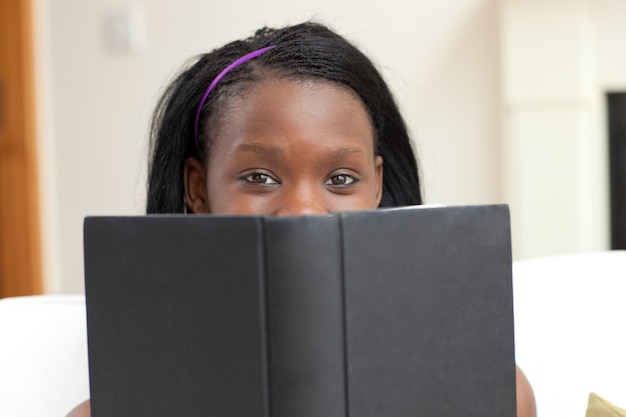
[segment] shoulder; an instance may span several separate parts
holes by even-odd
[[[89,400],[86,400],[75,407],[66,417],[90,417],[91,413],[90,412],[90,404]]]
[[[534,394],[531,386],[528,380],[520,368],[516,366],[517,394],[517,415],[520,417],[536,417],[536,406]]]

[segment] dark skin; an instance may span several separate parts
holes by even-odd
[[[375,154],[372,123],[363,104],[353,92],[337,85],[316,81],[267,80],[258,84],[242,96],[233,99],[223,110],[218,129],[214,132],[214,142],[206,165],[192,157],[185,162],[185,196],[188,207],[193,213],[230,214],[257,214],[283,216],[300,215],[322,215],[337,212],[378,208],[382,195],[382,158]],[[536,410],[533,392],[524,374],[516,366],[517,394],[517,416],[522,417],[536,417]],[[74,408],[68,417],[90,417],[89,400]]]
[[[373,131],[369,116],[358,98],[348,90],[326,83],[306,81],[274,81],[270,80],[257,85],[242,97],[236,98],[223,111],[206,168],[196,159],[188,159],[185,166],[186,201],[193,213],[288,215],[320,215],[344,211],[377,208],[382,196],[382,158],[374,154]]]

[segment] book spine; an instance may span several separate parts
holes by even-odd
[[[338,219],[334,217],[312,217],[299,220],[297,224],[288,218],[268,218],[265,223],[265,266],[267,322],[266,326],[268,346],[269,403],[270,417],[343,417],[347,416],[346,401],[343,288],[342,275],[342,249]]]

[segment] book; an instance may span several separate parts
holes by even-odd
[[[486,205],[350,212],[323,216],[286,217],[172,215],[86,218],[84,226],[89,359],[92,417],[133,416],[320,417],[515,416],[515,379],[509,211],[505,205]]]

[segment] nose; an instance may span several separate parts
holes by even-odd
[[[279,216],[324,215],[330,214],[321,192],[317,192],[311,187],[300,187],[295,189],[286,190],[282,198],[274,215]]]

